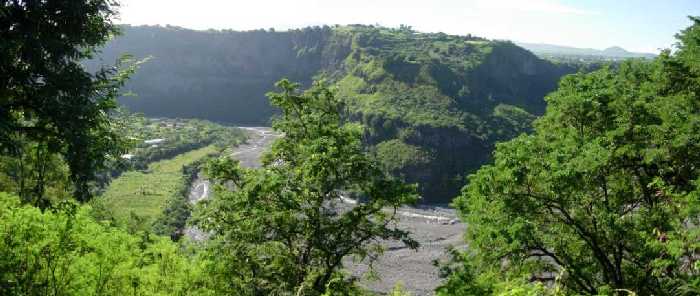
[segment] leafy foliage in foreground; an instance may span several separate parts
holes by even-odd
[[[469,184],[455,203],[468,227],[467,234],[470,250],[462,255],[462,264],[439,291],[443,296],[457,293],[479,295],[493,292],[501,281],[552,281],[557,274],[564,292],[586,294],[614,294],[629,290],[641,295],[689,295],[698,291],[700,234],[700,76],[700,20],[694,19],[695,24],[681,33],[677,52],[664,51],[654,63],[628,62],[615,69],[606,68],[589,74],[578,74],[563,79],[558,90],[546,98],[549,104],[546,114],[535,122],[535,134],[522,136],[497,146],[494,164],[483,167],[469,178]]]
[[[20,160],[20,174],[12,177],[23,179],[17,183],[17,191],[24,201],[46,208],[51,204],[45,197],[45,183],[55,181],[45,175],[46,168],[44,164],[55,163],[58,156],[69,166],[68,177],[72,183],[74,197],[81,201],[87,201],[92,197],[91,184],[95,179],[96,172],[104,168],[109,159],[121,154],[122,142],[108,116],[109,112],[117,107],[116,97],[125,80],[133,71],[133,66],[121,72],[115,67],[101,68],[94,74],[86,71],[79,61],[94,57],[95,49],[105,43],[117,30],[111,19],[116,15],[117,4],[112,0],[50,2],[46,1],[20,1],[0,1],[0,118],[0,153],[22,159],[31,153],[35,155],[33,165],[25,167]],[[31,174],[24,174],[28,169]]]
[[[282,92],[269,94],[271,102],[282,109],[282,115],[272,126],[285,135],[274,143],[270,152],[265,155],[262,169],[244,169],[227,157],[211,164],[208,174],[220,183],[217,194],[213,200],[205,202],[198,220],[203,229],[213,232],[212,242],[208,252],[213,276],[231,279],[217,289],[217,293],[238,293],[254,295],[321,295],[330,289],[346,291],[355,289],[340,271],[345,257],[354,255],[371,260],[380,252],[378,240],[385,239],[401,240],[410,247],[416,247],[416,243],[403,231],[393,224],[397,207],[416,201],[415,187],[387,177],[365,152],[361,141],[362,131],[360,126],[344,122],[340,117],[341,103],[329,89],[320,84],[303,93],[299,93],[296,85],[284,79],[277,84]],[[341,199],[352,192],[366,201],[351,207],[342,204]],[[226,186],[234,186],[234,191],[226,190]]]
[[[139,295],[368,295],[341,272],[344,257],[354,255],[372,260],[380,253],[378,240],[399,239],[411,247],[417,246],[405,232],[392,225],[396,207],[416,201],[415,188],[387,177],[363,150],[360,126],[345,123],[339,116],[339,103],[327,88],[319,86],[306,93],[298,93],[294,84],[282,80],[279,85],[283,92],[271,95],[272,101],[286,111],[275,127],[286,135],[276,143],[260,169],[244,170],[227,158],[211,163],[210,173],[221,182],[220,194],[203,209],[200,222],[215,235],[198,254],[190,254],[164,237],[154,236],[139,228],[119,228],[109,221],[95,222],[100,210],[63,201],[44,211],[30,205],[22,205],[17,197],[0,193],[0,286],[6,295],[121,295],[125,293]],[[365,203],[349,208],[340,205],[340,196],[351,192],[365,198]],[[153,163],[152,170],[167,169],[180,174],[178,163]],[[237,185],[234,192],[221,190],[232,184]],[[394,295],[405,294],[398,288]]]
[[[132,235],[124,230],[103,225],[92,220],[90,208],[66,201],[57,207],[43,212],[37,208],[20,204],[19,198],[0,192],[0,269],[0,290],[3,295],[202,295],[205,291],[199,269],[192,259],[181,255],[180,249],[166,238]]]

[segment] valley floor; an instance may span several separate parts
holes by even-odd
[[[402,228],[410,230],[421,246],[418,250],[413,250],[403,247],[399,242],[389,242],[385,243],[386,251],[374,265],[375,271],[382,277],[378,279],[370,279],[365,276],[368,266],[365,262],[353,262],[351,258],[345,261],[350,274],[362,278],[361,284],[371,290],[378,292],[389,292],[399,281],[413,296],[432,295],[440,282],[437,268],[432,262],[447,259],[447,249],[451,246],[460,248],[465,245],[462,235],[465,229],[465,225],[458,221],[454,210],[444,207],[432,207],[424,206],[419,208],[411,208],[407,207],[399,209],[398,214],[400,218],[399,224]],[[269,128],[263,127],[245,127],[249,134],[248,143],[237,146],[230,155],[239,160],[244,167],[260,167],[260,155],[280,136]],[[194,183],[190,201],[195,202],[208,197],[208,181],[199,179]],[[202,233],[195,229],[190,228],[186,233],[196,239],[202,239]]]
[[[274,140],[280,136],[268,127],[239,127],[248,133],[248,137],[246,142],[236,147],[233,147],[231,151],[227,151],[231,156],[240,161],[241,166],[249,168],[256,168],[261,166],[260,158],[262,154],[274,141]],[[211,196],[211,183],[200,174],[193,184],[188,198],[190,203],[194,204]],[[196,227],[189,226],[184,229],[184,234],[191,239],[198,241],[206,240],[207,234]]]
[[[398,213],[400,217],[399,226],[411,232],[414,239],[420,243],[420,247],[416,250],[412,250],[403,246],[400,242],[386,242],[385,247],[385,252],[374,265],[374,269],[381,278],[375,280],[363,278],[361,284],[371,290],[385,293],[391,291],[394,286],[399,283],[414,296],[433,295],[435,289],[440,283],[438,267],[433,264],[437,260],[444,261],[448,259],[448,247],[454,247],[462,249],[466,246],[463,236],[466,226],[457,220],[455,210],[443,207],[422,207],[420,208],[401,208]],[[347,262],[354,276],[362,276],[368,269],[368,265],[364,263],[353,263],[349,258]]]
[[[217,148],[213,145],[183,153],[173,158],[155,162],[149,165],[147,171],[128,171],[112,181],[102,196],[106,207],[111,210],[117,219],[127,219],[131,213],[150,221],[159,216],[162,212],[168,198],[172,196],[179,187],[182,181],[182,170],[183,166],[190,164],[208,155],[216,152]]]
[[[374,264],[374,271],[382,277],[374,279],[368,276],[369,267],[367,262],[354,262],[352,258],[348,258],[345,263],[348,273],[360,279],[361,285],[375,292],[389,292],[398,282],[414,296],[431,295],[440,283],[438,268],[434,264],[435,260],[445,261],[448,255],[447,250],[450,247],[464,248],[465,244],[462,236],[466,226],[458,220],[455,211],[446,207],[434,206],[402,207],[397,213],[400,228],[409,230],[421,246],[415,251],[405,247],[399,242],[385,242],[385,253]],[[216,148],[211,145],[179,155],[174,158],[153,163],[146,172],[134,171],[127,172],[113,181],[104,195],[106,204],[118,218],[126,219],[131,212],[150,220],[160,214],[167,198],[171,196],[182,176],[181,171],[183,166],[214,152]],[[242,166],[252,168],[261,167],[260,157],[280,135],[267,127],[244,127],[248,134],[248,141],[225,152],[240,161]],[[188,199],[191,204],[211,197],[211,184],[201,174],[192,184]],[[186,227],[185,235],[196,241],[206,240],[206,234],[194,227]],[[344,199],[342,207],[351,207],[355,201]]]

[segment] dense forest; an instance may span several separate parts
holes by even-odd
[[[111,61],[125,53],[147,60],[125,87],[137,97],[124,97],[120,101],[133,110],[152,116],[205,118],[210,120],[240,124],[267,124],[275,112],[263,96],[281,76],[308,86],[313,78],[324,79],[334,86],[345,103],[347,116],[368,126],[365,142],[374,148],[377,156],[387,169],[411,183],[418,182],[424,202],[448,202],[464,183],[465,176],[487,161],[495,143],[530,129],[530,122],[545,109],[544,96],[555,88],[560,76],[578,71],[576,66],[552,64],[509,42],[488,40],[478,37],[419,33],[406,26],[398,29],[359,25],[316,27],[280,32],[262,30],[241,32],[233,31],[196,31],[173,27],[123,27],[123,34],[106,45],[101,56],[102,61]],[[90,67],[100,64],[97,58],[89,63]]]
[[[466,247],[448,250],[451,260],[437,263],[443,280],[435,295],[700,295],[700,17],[690,17],[692,24],[676,35],[677,44],[653,59],[631,60],[557,78],[573,70],[545,62],[511,43],[468,37],[417,33],[405,26],[395,29],[368,26],[326,27],[287,32],[255,32],[268,36],[313,36],[317,46],[292,47],[288,57],[295,62],[308,58],[318,66],[311,77],[297,76],[299,83],[281,77],[266,95],[273,114],[272,127],[280,135],[263,155],[260,167],[245,167],[226,150],[246,141],[241,130],[206,121],[147,117],[122,111],[117,100],[128,90],[137,88],[141,63],[119,58],[106,67],[83,67],[120,29],[113,22],[119,7],[113,0],[62,1],[0,1],[0,274],[0,295],[279,295],[334,296],[383,295],[364,287],[360,278],[349,275],[350,259],[376,263],[386,248],[425,249],[413,236],[413,229],[401,227],[399,212],[420,202],[420,193],[452,190],[438,169],[458,167],[447,174],[468,175],[466,184],[451,203],[463,221]],[[213,197],[193,205],[186,202],[187,187],[200,172],[212,181]],[[198,227],[208,235],[205,240],[192,240],[176,235],[185,224]],[[101,189],[115,170],[123,175],[103,193]],[[412,295],[397,282],[391,296]],[[254,34],[230,32],[186,32],[193,34]],[[426,180],[437,177],[436,189],[426,188]],[[269,71],[256,82],[272,78]]]

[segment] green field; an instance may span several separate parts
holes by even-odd
[[[192,163],[210,154],[216,153],[218,148],[213,145],[187,152],[170,159],[155,162],[149,165],[147,172],[135,171],[126,172],[113,181],[102,196],[106,207],[111,210],[117,219],[126,219],[132,212],[148,221],[153,221],[162,211],[168,198],[176,192],[182,179],[182,167]]]

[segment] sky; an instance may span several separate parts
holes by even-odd
[[[392,27],[406,24],[421,32],[441,32],[460,35],[470,34],[491,39],[504,39],[521,42],[544,43],[577,47],[602,49],[613,46],[620,46],[631,51],[655,53],[664,48],[670,48],[675,42],[674,35],[690,24],[687,15],[700,16],[700,0],[195,0],[121,0],[120,17],[118,23],[137,25],[171,25],[194,29],[222,29],[245,30],[274,28],[280,30],[316,25],[375,24]]]

